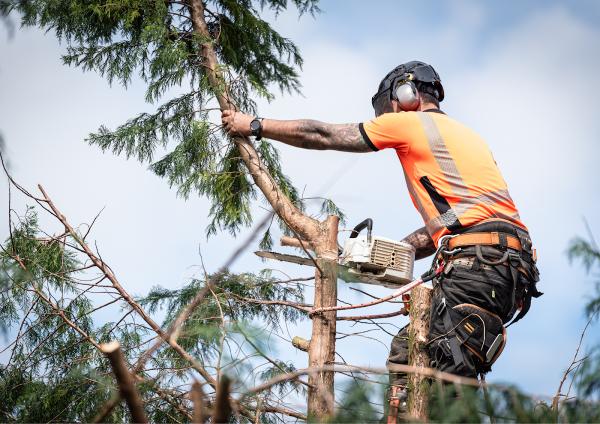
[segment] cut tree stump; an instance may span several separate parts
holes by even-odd
[[[409,339],[409,364],[415,367],[430,368],[430,360],[426,345],[429,329],[431,299],[432,297],[432,289],[423,285],[414,288],[411,292]],[[411,373],[408,380],[409,384],[409,392],[408,413],[411,418],[423,422],[428,420],[428,410],[429,384],[428,378],[422,374],[415,373]]]

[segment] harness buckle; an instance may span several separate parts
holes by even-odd
[[[446,300],[444,296],[441,301],[436,308],[436,313],[441,316],[443,313],[446,307]]]

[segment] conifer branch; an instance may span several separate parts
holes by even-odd
[[[120,295],[154,331],[158,334],[161,339],[165,341],[183,358],[192,364],[194,369],[212,386],[216,388],[216,380],[208,373],[204,367],[175,341],[172,340],[161,328],[125,290],[112,271],[91,249],[86,242],[82,240],[63,214],[58,209],[40,184],[38,186],[43,195],[44,200],[53,211],[53,215],[57,217],[68,231],[71,236],[79,245],[92,262],[109,280]]]
[[[253,179],[277,214],[291,229],[300,234],[302,239],[316,241],[318,237],[317,228],[318,222],[302,213],[288,198],[281,190],[261,162],[258,153],[247,137],[236,136],[232,138],[236,144],[239,152]],[[212,42],[206,41],[201,44],[202,51],[201,55],[206,61],[206,75],[218,102],[221,110],[238,109],[231,98],[224,80]],[[188,4],[195,32],[205,40],[211,40],[211,36],[204,17],[204,3],[200,0],[189,0]]]

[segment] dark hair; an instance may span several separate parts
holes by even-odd
[[[421,103],[429,103],[434,104],[438,109],[440,105],[439,101],[436,97],[429,93],[420,91]]]
[[[417,82],[416,86],[421,98],[421,103],[429,103],[434,104],[439,109],[439,92],[434,85],[430,84],[421,83]]]

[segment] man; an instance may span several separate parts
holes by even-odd
[[[403,239],[416,247],[416,260],[438,252],[433,262],[441,265],[433,282],[434,288],[430,314],[429,351],[432,366],[447,372],[474,378],[489,371],[501,352],[505,342],[505,326],[520,309],[513,322],[521,318],[528,310],[532,298],[540,295],[535,286],[538,276],[531,240],[486,143],[473,131],[449,117],[438,108],[445,96],[439,75],[432,67],[422,62],[413,61],[398,66],[385,76],[372,99],[376,119],[358,124],[331,124],[310,120],[283,121],[257,118],[234,111],[223,111],[222,118],[224,128],[230,133],[274,139],[296,147],[319,150],[327,149],[363,153],[389,148],[395,149],[401,163],[412,202],[424,220],[426,226]],[[390,375],[390,411],[387,422],[395,422],[398,410],[404,410],[407,397],[406,376],[392,371]],[[388,367],[408,362],[408,330],[405,326],[392,341]]]

